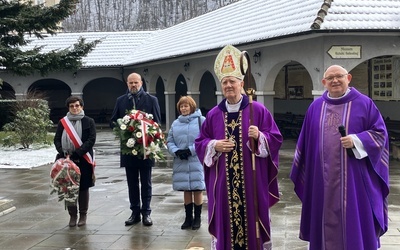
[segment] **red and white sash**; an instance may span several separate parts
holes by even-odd
[[[147,159],[148,157],[146,153],[146,150],[148,146],[148,139],[147,132],[148,126],[152,125],[151,123],[143,119],[142,121],[141,119],[141,124],[143,139],[143,143],[144,151],[143,149],[144,153],[143,152],[144,156],[144,159]]]
[[[61,119],[61,122],[70,139],[74,145],[76,149],[80,148],[83,143],[82,142],[80,138],[72,124],[66,115],[65,117]],[[94,167],[95,167],[95,162],[91,155],[90,155],[88,151],[83,157],[86,161]]]

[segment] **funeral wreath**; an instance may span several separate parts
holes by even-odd
[[[121,142],[121,152],[122,154],[138,156],[141,159],[152,159],[156,161],[161,161],[166,159],[162,149],[167,147],[164,135],[160,127],[153,119],[153,115],[142,111],[133,109],[127,113],[124,117],[118,119],[114,127],[114,132]]]
[[[51,169],[50,175],[52,180],[51,183],[51,194],[56,193],[59,201],[65,201],[65,205],[67,206],[76,204],[77,199],[79,194],[79,190],[80,180],[81,175],[79,167],[71,160],[67,157],[68,158],[61,158],[56,161],[53,165]]]

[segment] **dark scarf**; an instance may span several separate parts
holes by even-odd
[[[128,93],[127,94],[129,99],[132,100],[133,104],[133,106],[136,110],[136,105],[140,100],[140,99],[144,93],[143,87],[141,87],[138,92],[134,93],[131,93],[128,89]]]

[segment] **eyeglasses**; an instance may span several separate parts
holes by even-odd
[[[339,75],[329,76],[324,78],[325,80],[331,82],[336,78],[337,80],[341,80],[344,79],[345,76],[349,74],[337,74]]]
[[[78,104],[72,105],[74,104],[70,105],[69,104],[69,108],[78,108],[82,105]]]

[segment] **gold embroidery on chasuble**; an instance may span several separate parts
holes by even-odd
[[[247,249],[247,226],[245,194],[243,166],[242,138],[242,111],[235,113],[231,113],[228,118],[228,113],[225,113],[225,138],[231,140],[235,145],[234,150],[226,154],[225,161],[228,196],[229,212],[230,217],[231,249]]]

